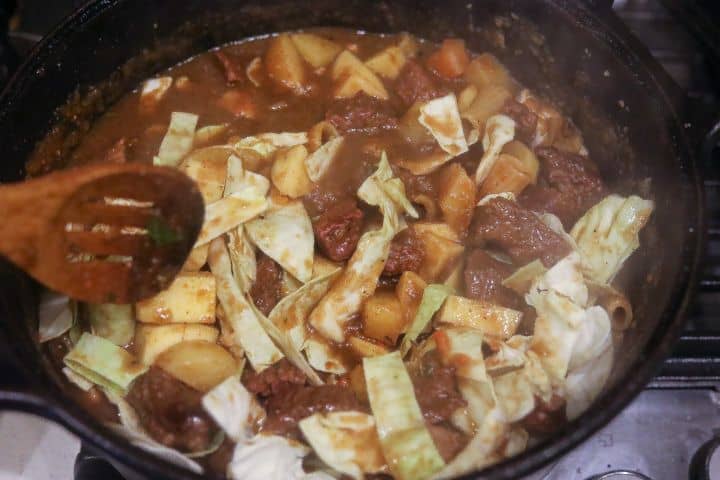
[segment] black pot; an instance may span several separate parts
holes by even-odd
[[[628,262],[621,281],[634,306],[637,322],[617,351],[615,367],[606,390],[589,410],[545,441],[479,475],[486,479],[507,479],[529,473],[566,452],[609,421],[630,402],[656,372],[678,336],[699,261],[704,228],[701,187],[687,141],[682,99],[669,77],[601,1],[580,3],[560,0],[430,1],[413,0],[395,1],[325,0],[298,2],[288,0],[242,1],[220,0],[96,0],[79,10],[36,47],[5,91],[0,102],[1,181],[19,180],[25,175],[24,163],[35,143],[53,127],[62,141],[58,158],[75,145],[90,121],[120,96],[149,75],[208,48],[245,37],[314,26],[340,26],[379,32],[408,31],[435,41],[449,35],[463,37],[474,51],[493,51],[521,82],[556,101],[583,131],[589,151],[613,188],[623,193],[639,192],[654,199],[657,207],[649,226],[643,232],[641,249]],[[136,449],[98,423],[63,392],[61,380],[37,342],[37,287],[26,277],[4,262],[0,267],[0,323],[1,361],[0,408],[27,410],[63,424],[92,448],[122,467],[128,477],[188,479],[200,477]],[[72,108],[60,108],[70,99]]]

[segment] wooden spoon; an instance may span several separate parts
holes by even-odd
[[[0,253],[45,285],[76,299],[92,303],[132,303],[151,296],[167,287],[182,266],[194,244],[203,222],[204,204],[196,185],[190,178],[175,169],[137,164],[98,164],[53,173],[20,183],[0,186],[0,211],[4,212],[0,221]]]

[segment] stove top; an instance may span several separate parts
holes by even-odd
[[[697,297],[689,310],[688,326],[673,355],[665,364],[660,374],[632,404],[605,428],[551,466],[523,480],[681,480],[720,480],[720,447],[717,455],[711,455],[720,443],[720,263],[720,149],[715,149],[708,164],[702,165],[709,221],[707,257]],[[701,125],[710,125],[719,119],[720,105],[720,8],[719,0],[614,0],[613,8],[687,94],[693,118]],[[13,445],[0,445],[0,480],[26,479],[31,480],[70,479],[73,459],[80,443],[60,428],[27,416],[4,413],[0,416],[0,443],[14,438]],[[18,0],[16,13],[11,22],[10,40],[22,55],[61,19],[85,1],[79,0]],[[4,8],[16,2],[0,0],[0,17]]]

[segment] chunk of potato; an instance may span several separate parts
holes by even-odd
[[[221,146],[212,146],[198,149],[190,153],[181,163],[179,169],[191,178],[196,182],[206,205],[220,199],[224,191],[227,168],[227,159],[233,153],[231,148]]]
[[[531,178],[533,184],[536,181],[539,169],[539,162],[534,152],[524,144],[516,139],[504,145],[502,152],[511,155],[520,161],[523,166],[523,170],[525,170]]]
[[[400,41],[398,42],[398,46],[403,53],[407,58],[414,58],[417,54],[419,50],[419,44],[416,38],[412,35],[406,32],[400,33]]]
[[[271,40],[265,55],[264,64],[269,78],[278,86],[284,89],[292,91],[295,95],[301,95],[306,93],[308,89],[308,77],[305,64],[293,41],[288,34],[281,34]]]
[[[174,82],[172,77],[159,77],[149,79],[144,82],[140,94],[139,105],[141,113],[152,113],[165,96]]]
[[[461,244],[442,236],[437,235],[426,230],[416,230],[416,232],[423,244],[425,254],[418,273],[426,282],[431,283],[442,282],[451,272],[465,249]]]
[[[350,51],[345,50],[336,58],[331,71],[331,77],[336,84],[334,91],[335,98],[351,98],[360,91],[362,91],[371,96],[382,99],[389,99],[388,93],[379,77],[354,55]]]
[[[305,166],[305,160],[308,155],[308,151],[304,145],[296,145],[288,149],[279,151],[276,155],[271,171],[271,179],[276,188],[283,194],[294,199],[305,195],[311,191],[312,187],[312,183],[307,174]]]
[[[390,46],[381,51],[366,61],[365,64],[372,71],[382,77],[392,80],[396,79],[407,60],[407,58],[402,50],[397,46]]]
[[[486,302],[450,294],[435,318],[438,323],[450,324],[456,326],[468,327],[482,330],[485,335],[505,340],[514,335],[522,317],[522,312],[499,306]]]
[[[349,374],[349,383],[351,388],[355,394],[357,398],[363,401],[368,402],[368,396],[366,383],[364,373],[363,365],[360,362]]]
[[[315,68],[321,68],[331,63],[343,49],[339,44],[314,34],[302,33],[297,34],[292,34],[291,38],[300,55],[311,65]]]
[[[396,286],[395,292],[400,304],[407,325],[409,325],[414,319],[422,299],[424,290],[428,284],[416,273],[411,271],[405,271],[400,277]]]
[[[478,92],[474,100],[467,109],[461,112],[461,116],[469,122],[483,134],[487,119],[501,111],[506,101],[512,97],[511,93],[507,88],[497,85],[489,85],[483,88],[479,88]]]
[[[151,365],[155,360],[157,356],[168,348],[183,341],[196,340],[202,340],[212,342],[217,340],[219,333],[216,328],[204,325],[194,324],[150,325],[138,324],[135,332],[134,343],[135,349],[141,362],[146,365]]]
[[[481,197],[495,193],[510,192],[517,195],[531,183],[533,183],[533,179],[523,163],[515,157],[504,153],[499,155],[498,159],[481,185],[480,192]]]
[[[136,315],[139,322],[155,324],[180,323],[196,323],[211,324],[215,322],[216,291],[216,281],[211,272],[200,271],[202,272],[183,272],[178,275],[168,289],[161,292],[155,296],[137,303],[136,308]]]
[[[155,364],[174,377],[201,392],[207,392],[232,375],[236,374],[238,370],[238,364],[230,353],[217,343],[200,340],[192,340],[179,343],[167,349],[156,358]]]
[[[464,77],[467,82],[474,85],[479,89],[492,85],[503,87],[511,92],[516,90],[516,84],[505,67],[492,54],[484,53],[473,59],[466,68]]]
[[[212,144],[213,143],[220,143],[223,134],[227,132],[229,125],[227,124],[220,124],[218,125],[208,125],[198,129],[195,133],[195,136],[193,142],[193,148],[197,148]]]
[[[403,332],[406,327],[406,320],[404,316],[398,299],[394,293],[390,292],[377,292],[366,301],[363,307],[362,314],[363,332],[365,336],[389,344],[394,345],[399,335]]]
[[[371,357],[385,354],[389,352],[388,348],[365,339],[355,336],[351,336],[348,340],[350,347],[359,355],[363,357]]]
[[[447,224],[443,222],[417,222],[412,226],[419,235],[428,234],[432,234],[449,240],[456,243],[460,243],[460,239],[457,233]]]
[[[476,201],[475,200],[476,195],[475,182],[470,178],[462,167],[456,163],[452,163],[441,170],[439,174],[438,185],[438,203],[443,215],[444,220],[456,233],[461,234],[466,231],[470,224]]]

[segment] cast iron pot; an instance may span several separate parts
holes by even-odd
[[[81,8],[38,45],[7,87],[0,101],[0,181],[15,181],[25,176],[24,163],[36,142],[50,131],[63,141],[48,165],[61,168],[65,154],[74,147],[94,117],[145,77],[214,46],[252,36],[315,26],[339,26],[378,32],[408,31],[430,40],[459,35],[474,51],[491,51],[501,59],[521,82],[558,103],[583,130],[589,151],[613,189],[623,193],[638,192],[657,201],[651,224],[643,231],[641,248],[628,263],[620,281],[635,307],[636,323],[617,350],[615,367],[607,388],[588,411],[527,452],[466,478],[507,479],[530,473],[564,453],[608,422],[630,402],[655,373],[678,336],[699,261],[703,234],[702,193],[684,130],[681,95],[666,74],[602,2],[571,2],[560,0],[431,1],[291,0],[238,1],[220,0],[96,0]],[[62,379],[36,341],[38,287],[8,264],[0,264],[0,341],[6,344],[0,351],[0,407],[36,413],[61,424],[80,437],[86,445],[112,461],[129,478],[195,479],[200,477],[139,450],[101,425],[64,393]]]

